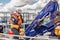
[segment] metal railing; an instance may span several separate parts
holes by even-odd
[[[39,36],[37,37],[25,36],[13,35],[6,34],[0,33],[0,39],[2,39],[6,40],[7,39],[14,40],[13,36],[14,37],[18,37],[18,39],[22,39],[25,40],[26,38],[30,38],[30,40],[33,39],[45,40],[60,40],[60,39],[57,38],[57,37],[45,36]]]

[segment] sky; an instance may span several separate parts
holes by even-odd
[[[21,8],[22,9],[29,9],[27,8],[35,9],[41,7],[43,8],[49,1],[50,0],[46,1],[48,0],[0,0],[0,12],[1,10],[5,11],[6,9],[6,11],[12,9],[14,9],[14,6],[22,6]],[[23,6],[21,5],[25,5]],[[59,3],[60,3],[60,2],[59,1]]]
[[[14,6],[16,6],[27,5],[27,4],[32,5],[38,1],[39,0],[17,0],[19,1],[15,0],[0,0],[0,11],[3,10],[8,10],[14,8]]]
[[[10,2],[12,0],[0,0],[0,4],[4,6],[6,4]]]
[[[18,5],[29,4],[30,4],[30,5],[35,3],[39,0],[17,0],[19,1],[15,0],[0,0],[0,6],[4,6],[9,4],[10,5],[15,5],[16,3],[16,6],[18,2]]]

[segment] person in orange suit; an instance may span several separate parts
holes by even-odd
[[[23,21],[21,13],[20,13],[16,11],[16,13],[11,14],[10,21],[11,30],[12,30],[15,35],[19,35],[19,27],[22,25]]]

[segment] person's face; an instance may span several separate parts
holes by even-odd
[[[20,16],[18,15],[20,14],[16,13],[17,16]]]

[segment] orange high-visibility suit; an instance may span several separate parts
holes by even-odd
[[[17,14],[12,14],[12,16],[10,18],[10,22],[11,28],[13,28],[18,29],[21,24],[22,24],[22,20],[21,16],[15,15]],[[14,17],[14,18],[18,20],[19,21],[15,24],[13,24],[12,17],[13,15]],[[17,18],[17,16],[18,16],[18,17]]]

